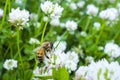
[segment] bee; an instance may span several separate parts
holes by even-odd
[[[37,48],[37,56],[39,61],[42,62],[44,58],[44,56],[47,56],[45,57],[49,59],[49,57],[45,54],[52,50],[53,46],[53,43],[51,42],[44,42],[41,46]]]

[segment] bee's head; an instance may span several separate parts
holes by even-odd
[[[51,42],[47,42],[43,43],[43,46],[45,50],[50,51],[53,47],[53,43]]]

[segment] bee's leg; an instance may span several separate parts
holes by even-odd
[[[46,54],[44,55],[49,59],[50,59]]]

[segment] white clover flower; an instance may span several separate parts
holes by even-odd
[[[54,50],[56,51],[53,51],[51,55],[49,54],[46,55],[51,59],[49,59],[45,57],[44,56],[44,61],[45,65],[52,66],[50,67],[57,68],[65,65],[66,55],[63,51],[59,50]]]
[[[54,9],[50,16],[52,19],[56,18],[60,18],[61,14],[62,14],[63,8],[56,3],[54,6]]]
[[[4,12],[1,8],[0,10],[0,19],[3,15],[3,11]]]
[[[12,9],[10,14],[9,12],[9,22],[14,25],[18,26],[22,26],[26,25],[26,24],[29,20],[29,16],[30,16],[28,11],[24,10],[20,10],[18,7],[17,9]]]
[[[112,21],[119,19],[118,18],[118,13],[117,9],[113,8],[109,8],[100,12],[99,17],[102,19],[106,19]]]
[[[66,55],[65,53],[58,50],[56,51],[55,52],[56,59],[55,62],[56,66],[59,65],[60,66],[64,66],[65,65]]]
[[[120,55],[120,47],[116,44],[112,42],[110,42],[106,44],[104,49],[104,53],[113,58],[119,57]]]
[[[75,75],[75,80],[81,80],[79,79],[85,80],[89,80],[85,77],[88,70],[88,67],[84,66],[80,66],[76,72]]]
[[[68,31],[73,31],[77,29],[77,23],[75,21],[71,20],[70,22],[70,20],[66,22],[66,27]]]
[[[108,61],[104,59],[103,60],[99,60],[101,61],[91,63],[88,67],[89,67],[88,74],[88,75],[92,77],[93,80],[107,80],[105,79],[114,80],[119,80],[120,78],[120,76],[117,75],[120,74],[120,68],[119,70],[120,66],[117,62],[114,62],[108,63]],[[107,73],[107,75],[103,75],[106,73]]]
[[[44,16],[43,21],[46,21],[44,22],[48,21],[48,17],[46,16]]]
[[[44,58],[44,61],[45,65],[50,66],[53,68],[54,66],[54,68],[63,67],[63,66],[67,68],[70,73],[72,72],[70,71],[75,71],[77,69],[77,65],[78,61],[79,61],[78,56],[75,52],[68,52],[66,55],[63,51],[56,49],[58,50],[53,51],[51,55],[51,57],[48,53],[47,56],[49,56],[50,59],[49,60],[46,58]]]
[[[13,59],[8,59],[4,62],[3,67],[8,70],[13,70],[13,68],[17,68],[17,61]]]
[[[79,59],[78,58],[78,54],[72,51],[73,52],[68,51],[70,52],[67,52],[66,56],[67,54],[67,60],[70,60],[76,63],[78,63]]]
[[[67,60],[65,64],[65,66],[68,70],[70,74],[72,72],[70,71],[75,71],[77,68],[77,64],[72,61],[68,60]]]
[[[80,34],[81,36],[86,37],[87,35],[88,34],[84,31],[81,31]]]
[[[41,26],[40,22],[35,22],[32,24],[36,27],[34,28],[39,28]]]
[[[119,14],[120,12],[120,3],[117,3],[117,7]]]
[[[30,20],[35,21],[39,20],[38,19],[38,15],[35,13],[31,13],[30,16]]]
[[[87,12],[85,12],[89,15],[91,15],[96,16],[98,12],[99,9],[94,5],[93,4],[89,4],[87,7]]]
[[[103,60],[99,60],[98,62],[93,62],[87,66],[83,66],[79,67],[79,68],[76,73],[76,75],[77,79],[75,80],[80,80],[81,78],[82,75],[82,79],[89,80],[108,80],[106,79],[113,80],[120,80],[120,75],[119,77],[120,71],[120,64],[119,66],[118,62],[113,62],[109,63],[106,59],[101,59]]]
[[[74,3],[70,3],[70,7],[72,10],[76,10],[77,9],[77,5]]]
[[[89,63],[93,62],[94,60],[95,59],[91,56],[87,56],[85,59],[86,62]]]
[[[60,22],[59,19],[55,19],[57,18],[53,19],[50,21],[50,24],[53,26],[59,26]]]
[[[50,17],[54,19],[55,18],[60,18],[61,14],[62,14],[63,8],[56,3],[56,4],[51,3],[53,2],[47,1],[45,2],[42,4],[41,3],[41,8],[44,13],[50,15]]]
[[[24,2],[24,0],[15,0],[15,3],[19,5],[22,5]]]
[[[43,3],[42,2],[40,6],[42,10],[45,14],[51,14],[53,11],[54,10],[53,3],[49,1],[47,1]]]
[[[67,52],[66,56],[65,67],[67,68],[69,72],[74,71],[77,69],[77,64],[79,60],[78,57],[77,53],[73,52]]]
[[[79,1],[77,4],[77,5],[79,8],[83,8],[85,4],[85,1]]]
[[[55,44],[53,46],[57,49],[55,50],[59,50],[64,51],[66,49],[67,45],[68,44],[64,41],[59,41],[61,42],[57,41],[53,43]]]
[[[99,30],[101,26],[100,22],[94,22],[94,24],[93,24],[95,29],[98,30]]]
[[[38,76],[40,74],[39,67],[38,68],[37,66],[35,70],[33,70],[34,75]]]
[[[34,38],[30,38],[29,43],[32,44],[40,44],[39,40],[38,40]]]

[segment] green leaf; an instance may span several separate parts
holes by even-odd
[[[69,80],[69,74],[65,67],[63,67],[61,68],[55,69],[54,67],[53,72],[53,79],[56,80]]]

